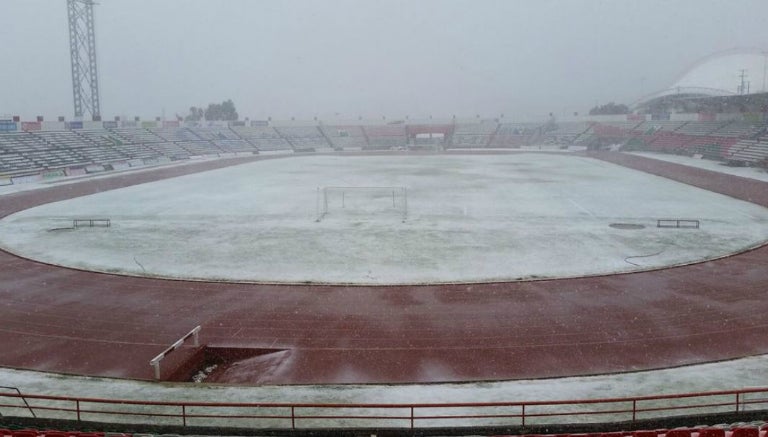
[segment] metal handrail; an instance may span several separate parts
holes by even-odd
[[[30,405],[28,403],[26,399],[21,393],[19,389],[15,387],[4,386],[0,386],[0,389],[15,390],[19,396],[22,400],[33,417],[34,418],[36,418],[36,416]]]
[[[0,393],[0,398],[22,398],[34,417],[32,409],[27,400],[74,402],[74,407],[35,406],[36,410],[76,413],[78,422],[84,413],[133,417],[179,418],[182,426],[187,426],[188,419],[277,419],[290,421],[290,429],[296,429],[298,420],[330,420],[343,419],[366,420],[398,420],[408,424],[408,428],[415,429],[417,421],[433,420],[480,419],[513,419],[522,421],[523,426],[529,418],[597,416],[611,414],[631,414],[631,422],[636,422],[638,413],[657,413],[667,411],[712,408],[734,407],[734,412],[739,413],[748,404],[768,403],[768,397],[746,401],[743,395],[753,393],[768,393],[768,387],[718,391],[614,398],[563,400],[460,403],[359,403],[355,404],[335,403],[275,403],[164,401],[152,401],[24,394],[12,387],[0,387],[14,390],[18,393]],[[285,409],[286,413],[272,412],[268,414],[225,414],[214,411],[189,412],[194,408],[260,408]],[[638,406],[640,402],[686,399],[697,400],[715,396],[734,396],[732,401],[719,400],[710,402],[663,406]],[[151,407],[177,407],[179,412],[156,409],[138,412],[132,411],[118,411],[114,408],[101,410],[93,408],[84,409],[80,404],[129,405]],[[566,408],[548,412],[531,411],[531,407],[579,406],[624,403],[631,405],[626,407],[615,407],[603,410],[570,411]],[[477,409],[493,407],[517,407],[520,411],[505,413],[454,411],[458,408]],[[298,414],[298,409],[335,410],[369,410],[356,412],[330,411],[326,415],[315,412],[304,415]],[[375,414],[375,410],[390,410],[402,409],[402,413],[390,415]],[[440,414],[431,411],[426,415],[417,415],[419,409],[438,409]],[[0,407],[19,408],[19,406],[0,403]]]

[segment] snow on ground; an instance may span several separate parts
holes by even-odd
[[[768,209],[644,173],[584,157],[520,153],[488,156],[381,156],[353,157],[311,156],[252,163],[135,186],[37,207],[0,220],[0,247],[23,256],[60,265],[135,275],[269,282],[318,282],[370,284],[514,280],[524,278],[577,276],[644,269],[713,258],[752,247],[768,239]],[[318,207],[326,201],[316,188],[330,186],[407,187],[407,220],[402,220],[405,198],[389,189],[367,191],[351,190],[329,197],[327,214],[318,223]],[[72,226],[72,218],[111,218],[111,228],[85,228],[69,231],[50,230]],[[655,226],[659,218],[699,219],[701,229],[660,229]],[[609,226],[616,223],[642,225],[644,229],[620,229]]]
[[[584,377],[496,382],[414,385],[354,385],[238,387],[183,383],[160,383],[72,376],[0,368],[1,385],[16,387],[26,394],[99,398],[180,402],[309,403],[361,404],[382,403],[463,403],[541,401],[596,399],[725,390],[765,386],[768,375],[768,356],[758,356],[728,361],[652,371]],[[370,426],[374,425],[407,426],[405,421],[369,422],[348,420],[315,422],[305,419],[298,426]],[[418,409],[416,415],[475,413],[520,413],[519,408],[476,409]],[[329,410],[303,409],[298,414],[320,413],[325,414],[408,414],[408,411],[361,409]],[[546,420],[550,423],[625,420],[629,419],[626,415],[572,416]],[[575,412],[584,410],[628,408],[628,402],[585,406],[561,406],[556,410]],[[241,421],[229,420],[226,425],[261,427],[290,425],[289,421],[281,420]],[[430,426],[469,425],[467,421],[436,421],[420,420],[416,426]],[[83,420],[126,421],[126,417],[108,417],[92,414]],[[638,407],[645,408],[671,405],[669,401],[644,401]],[[553,406],[527,408],[527,413],[556,411]],[[115,410],[115,405],[86,404],[83,408]],[[23,409],[0,408],[2,414],[26,415]],[[475,424],[507,424],[520,422],[506,420],[476,421]],[[218,408],[207,412],[242,414],[244,410]],[[286,409],[260,409],[258,413],[286,414]],[[733,396],[707,399],[712,402],[733,402]],[[68,404],[34,401],[32,405],[73,406]],[[154,423],[178,424],[179,419],[156,419]],[[66,417],[61,413],[37,411],[49,417]],[[166,409],[155,407],[154,411],[178,413],[178,408]],[[765,398],[765,393],[751,395],[755,398]],[[638,418],[651,417],[651,413],[643,413]],[[732,404],[722,411],[731,411]],[[537,423],[531,417],[527,423]],[[129,407],[120,407],[119,411],[124,411]],[[209,420],[204,424],[216,424]],[[693,414],[694,410],[682,411]],[[151,420],[143,417],[142,422]]]
[[[213,156],[202,156],[192,159],[180,161],[166,162],[155,164],[149,164],[138,167],[133,167],[123,170],[115,170],[89,174],[78,176],[64,176],[33,182],[0,186],[0,196],[13,193],[38,189],[48,188],[55,185],[64,185],[83,181],[84,180],[96,180],[111,177],[125,173],[139,173],[158,169],[159,168],[188,165],[196,163],[200,161],[220,159],[229,159],[235,157],[221,158]],[[246,154],[238,155],[242,158]]]
[[[755,167],[734,167],[726,165],[722,162],[704,159],[697,159],[693,157],[669,154],[646,152],[630,152],[630,153],[648,158],[660,160],[674,163],[723,173],[768,182],[768,171]]]

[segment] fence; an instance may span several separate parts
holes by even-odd
[[[700,225],[700,221],[695,219],[657,219],[657,228],[684,228],[699,229]]]
[[[703,414],[740,413],[768,409],[768,387],[738,390],[622,398],[518,402],[399,404],[348,404],[181,402],[105,399],[51,396],[0,392],[0,412],[4,415],[24,416],[94,422],[157,425],[239,427],[243,428],[304,429],[385,427],[409,429],[433,427],[486,426],[521,426],[629,422],[657,418]]]

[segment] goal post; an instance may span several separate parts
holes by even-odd
[[[403,221],[407,220],[408,210],[407,188],[403,186],[328,186],[317,188],[316,213],[316,221],[318,222],[330,215],[365,217],[373,217],[387,215],[394,215]]]

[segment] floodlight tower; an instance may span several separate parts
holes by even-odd
[[[95,2],[91,0],[67,0],[72,78],[74,103],[74,117],[82,117],[87,111],[95,120],[101,117],[98,81],[93,9]]]

